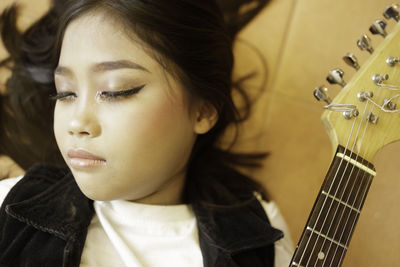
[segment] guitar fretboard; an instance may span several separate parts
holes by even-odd
[[[298,266],[340,266],[345,254],[373,178],[376,174],[373,165],[349,150],[339,146],[314,205],[289,267]]]

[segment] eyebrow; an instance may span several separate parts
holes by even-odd
[[[128,60],[120,60],[116,61],[111,61],[99,63],[93,66],[92,69],[93,72],[102,72],[114,70],[127,68],[132,69],[136,69],[144,71],[149,72],[147,69],[138,64]]]
[[[109,71],[128,68],[129,69],[135,69],[144,71],[149,72],[147,69],[140,65],[131,61],[127,60],[120,60],[116,61],[111,61],[103,62],[96,64],[91,68],[92,72],[96,72],[96,73]],[[72,70],[67,67],[61,66],[59,66],[55,69],[54,74],[65,76],[72,76]]]
[[[62,66],[56,66],[58,67],[54,70],[54,74],[57,75],[68,76],[72,76],[72,72],[69,68]]]

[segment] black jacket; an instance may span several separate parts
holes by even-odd
[[[81,256],[90,222],[94,212],[92,202],[79,189],[69,170],[46,165],[38,164],[28,171],[24,178],[13,187],[2,204],[0,211],[0,266],[14,267],[21,266],[55,267],[60,266],[68,267],[79,266]],[[274,242],[283,236],[282,232],[271,227],[263,209],[255,197],[254,200],[243,206],[225,209],[211,208],[205,205],[194,205],[193,209],[198,222],[200,245],[203,257],[204,266],[233,267],[241,266],[252,267],[262,267],[273,266],[274,258]]]

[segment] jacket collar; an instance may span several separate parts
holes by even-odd
[[[243,250],[251,249],[272,244],[284,236],[281,231],[271,227],[265,214],[259,212],[265,212],[256,197],[247,203],[239,206],[231,207],[213,207],[205,204],[201,205],[196,205],[193,207],[198,221],[199,232],[202,233],[203,237],[212,243],[217,248],[231,254],[239,253]],[[214,227],[209,227],[211,223]]]
[[[255,196],[246,198],[239,197],[232,191],[227,190],[225,186],[216,184],[217,188],[223,186],[225,190],[216,190],[216,192],[224,192],[223,200],[229,199],[231,203],[239,203],[235,205],[220,206],[204,203],[196,204],[192,206],[198,222],[199,232],[199,239],[205,266],[238,266],[232,258],[242,252],[260,248],[272,247],[273,252],[273,243],[283,237],[283,233],[279,230],[272,227],[269,222],[264,210],[259,201]],[[221,196],[216,194],[213,197],[217,204],[221,202]]]
[[[88,226],[94,213],[91,200],[84,196],[75,182],[71,173],[68,169],[62,169],[47,165],[39,164],[34,166],[16,186],[22,188],[17,193],[22,197],[14,196],[14,201],[6,206],[6,211],[9,215],[42,231],[51,233],[65,240],[70,238],[74,238],[77,234],[82,233],[82,229],[87,229]],[[36,193],[30,195],[28,191]]]
[[[20,190],[11,190],[10,195],[15,191],[19,194],[13,197],[14,201],[6,206],[6,212],[13,217],[42,231],[51,233],[65,240],[79,240],[84,242],[86,236],[81,234],[86,232],[94,212],[92,202],[81,192],[69,170],[45,165],[35,165],[16,186]],[[236,203],[245,203],[240,205],[224,207],[201,203],[193,205],[193,209],[198,222],[200,246],[205,260],[205,266],[229,266],[219,264],[219,262],[230,262],[232,256],[240,252],[270,245],[283,236],[282,232],[270,226],[268,219],[260,203],[255,197],[246,202],[238,200],[234,194],[230,193],[230,198],[236,198]]]

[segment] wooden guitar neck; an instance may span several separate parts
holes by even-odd
[[[376,174],[373,165],[348,149],[338,145],[336,153],[317,198],[315,202],[305,228],[302,234],[291,262],[290,267],[299,266],[340,266],[345,254],[365,200],[373,178]]]

